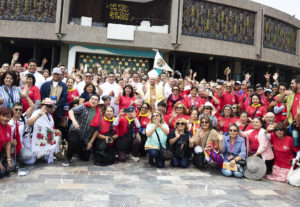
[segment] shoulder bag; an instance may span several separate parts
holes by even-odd
[[[159,151],[159,155],[161,160],[172,160],[173,156],[173,154],[170,150],[166,149],[164,149],[161,143],[160,138],[156,130],[155,131],[155,132],[157,136],[159,143],[160,147]]]

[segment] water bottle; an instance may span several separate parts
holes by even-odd
[[[293,129],[292,134],[293,139],[293,143],[295,147],[299,147],[299,134],[297,129]]]

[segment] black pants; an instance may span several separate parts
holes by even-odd
[[[78,132],[71,130],[70,129],[68,141],[68,146],[67,159],[71,160],[74,154],[78,154],[81,160],[86,161],[88,161],[90,157],[91,151],[92,150],[86,150],[86,147],[81,140],[79,135]]]
[[[140,156],[146,156],[145,145],[147,138],[147,136],[141,133],[139,133],[141,138],[140,154]]]
[[[266,163],[267,170],[266,174],[272,174],[272,168],[274,163],[274,159],[272,160],[265,160],[265,165]]]
[[[65,116],[61,117],[58,117],[58,116],[54,114],[53,117],[54,122],[55,126],[55,130],[56,129],[60,130],[62,134],[61,137],[62,135],[62,140],[66,140],[68,137],[68,131],[66,118]]]

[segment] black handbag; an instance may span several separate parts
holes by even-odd
[[[193,165],[198,168],[199,168],[199,169],[203,167],[205,163],[205,155],[203,150],[201,153],[194,153],[193,160]],[[206,137],[204,148],[205,148],[207,140],[211,131],[209,131]]]
[[[160,147],[159,151],[159,155],[161,160],[172,160],[173,156],[173,154],[170,150],[166,149],[164,149],[161,143],[160,138],[156,130],[155,131],[155,132],[157,136],[159,143]]]
[[[180,139],[173,148],[173,152],[174,156],[180,158],[180,159],[184,158],[185,155],[187,150],[188,150],[187,147],[188,147],[186,143],[184,142],[186,141],[183,141],[181,136],[183,135],[180,135]]]
[[[205,162],[204,163],[205,157],[205,156],[204,152],[200,152],[202,153],[194,153],[193,160],[193,162],[192,160],[194,166],[198,168],[202,168],[204,166]]]

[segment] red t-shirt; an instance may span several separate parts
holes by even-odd
[[[190,116],[189,118],[189,115],[179,115],[175,117],[172,122],[170,126],[169,124],[170,130],[171,132],[175,127],[175,122],[180,118],[184,118],[185,120],[189,120]]]
[[[253,129],[252,124],[249,123],[245,129],[246,130],[242,130],[244,129],[245,125],[244,126],[240,125],[239,127],[241,131],[247,131]]]
[[[102,135],[104,135],[109,132],[110,126],[112,123],[112,122],[107,121],[103,118],[101,122],[101,127],[99,133]],[[115,125],[113,128],[113,131],[112,135],[118,134],[118,129]]]
[[[268,108],[269,104],[268,100],[267,100],[265,95],[263,94],[260,98],[261,101],[263,105],[267,108]]]
[[[167,100],[167,112],[166,112],[168,115],[172,113],[175,105],[176,103],[181,102],[183,104],[185,104],[183,96],[177,95],[178,96],[174,96],[172,93]],[[173,100],[174,104],[172,102]]]
[[[141,127],[146,128],[147,126],[150,122],[150,118],[147,116],[138,116],[138,119],[140,123]]]
[[[230,94],[225,91],[223,92],[222,101],[222,110],[224,106],[228,104],[231,105],[237,104],[236,103],[236,98],[233,91],[231,94]]]
[[[128,108],[129,107],[131,103],[135,101],[135,97],[123,96],[122,94],[119,98],[119,111],[120,111],[125,108]]]
[[[195,106],[198,108],[206,102],[203,103],[203,99],[202,99],[198,96],[197,96],[194,98],[193,99],[190,95],[189,97],[185,97],[185,104],[188,109],[192,108],[190,107],[194,105]]]
[[[126,116],[122,116],[121,118],[120,116],[118,127],[117,125],[117,129],[119,136],[121,136],[125,135],[128,131],[128,119],[127,121]],[[136,130],[136,127],[135,128]]]
[[[258,135],[260,131],[261,130],[253,130],[250,134],[248,138],[249,138],[250,154],[252,155],[256,153],[259,147]]]
[[[0,152],[1,152],[3,148],[6,144],[7,143],[10,141],[11,141],[11,126],[8,124],[4,126],[0,123],[0,133],[1,131],[0,136]]]
[[[296,93],[294,97],[294,98],[291,110],[292,115],[293,119],[294,121],[295,119],[295,117],[297,113],[297,106],[300,105],[300,93]]]
[[[191,90],[190,89],[186,89],[188,90],[185,90],[179,93],[179,95],[180,95],[184,98],[188,96],[189,95]]]
[[[241,110],[246,110],[247,107],[251,105],[251,100],[248,95],[248,94],[243,97],[241,97],[240,102]]]
[[[33,101],[34,104],[36,100],[41,100],[41,97],[39,88],[36,86],[31,86],[29,89],[29,96],[28,94],[29,98]],[[21,103],[22,101],[23,108],[24,113],[29,107],[29,105],[26,99],[27,98],[22,98]],[[23,86],[22,89],[24,88]]]
[[[291,166],[289,163],[295,156],[294,152],[296,152],[300,151],[300,148],[295,147],[293,144],[293,138],[289,136],[287,136],[282,140],[277,137],[275,133],[271,133],[271,143],[273,144],[274,154],[274,165],[276,165],[282,168],[287,168],[288,170]]]
[[[220,116],[219,115],[218,122],[218,126],[220,126],[219,124],[221,120],[225,123],[224,124],[222,128],[221,126],[221,131],[224,132],[228,132],[230,125],[235,123],[235,118],[233,117],[227,118]]]
[[[212,103],[216,109],[217,110],[217,114],[216,112],[215,116],[218,117],[221,115],[219,114],[222,109],[221,106],[222,108],[222,99],[217,95],[214,96],[219,102],[218,106],[215,102]]]
[[[248,113],[250,118],[252,118],[254,114],[255,113],[254,119],[256,117],[264,118],[262,117],[267,113],[267,109],[263,106],[260,106],[256,113],[255,112],[256,110],[256,108],[252,106],[248,106],[246,109],[246,110]]]
[[[79,94],[78,90],[76,89],[72,90],[74,91],[68,91],[68,95],[67,102],[69,104],[71,104],[76,96],[79,97],[80,97]]]

